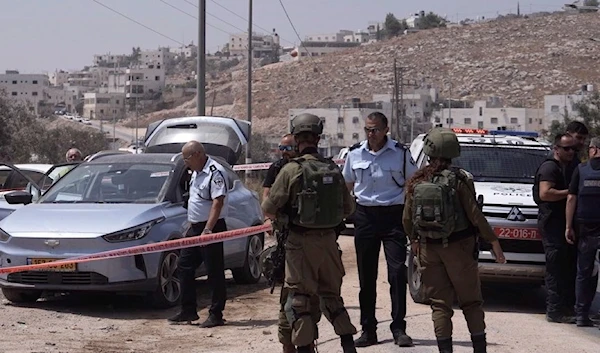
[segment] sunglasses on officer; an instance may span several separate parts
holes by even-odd
[[[379,127],[374,127],[370,128],[368,127],[364,127],[364,130],[366,134],[373,133],[378,133],[382,131],[383,131],[383,129]]]
[[[562,149],[567,152],[573,151],[575,152],[579,152],[579,150],[575,147],[577,146],[562,146],[558,145],[560,146],[556,146]]]
[[[287,145],[279,145],[278,147],[280,151],[289,151],[287,152],[293,151],[294,147],[295,146]]]

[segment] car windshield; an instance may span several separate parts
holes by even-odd
[[[535,173],[539,165],[547,158],[549,150],[545,148],[536,147],[532,148],[524,147],[510,147],[494,145],[461,145],[461,156],[453,160],[453,164],[462,168],[473,174],[474,181],[484,182],[528,183],[533,184]]]
[[[38,203],[157,203],[163,189],[172,170],[172,166],[167,164],[126,163],[98,164],[82,164],[60,179],[39,199]]]

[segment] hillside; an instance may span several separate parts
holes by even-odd
[[[391,93],[394,57],[406,69],[404,78],[438,87],[442,97],[462,98],[472,100],[494,95],[503,98],[508,106],[543,107],[543,95],[575,92],[583,84],[593,84],[598,88],[600,44],[588,38],[600,38],[600,14],[571,14],[557,13],[552,15],[497,20],[481,24],[424,31],[322,57],[313,57],[299,62],[275,64],[254,70],[253,103],[254,131],[269,134],[282,134],[285,129],[288,109],[343,102],[355,96],[369,102],[373,93]],[[226,73],[208,85],[219,92],[219,104],[227,105],[226,109],[218,109],[234,117],[246,117],[246,74],[244,69]],[[148,116],[148,121],[156,120],[156,116],[193,115],[195,104],[191,102],[183,109],[159,112]],[[207,107],[211,103],[210,93],[207,93]]]

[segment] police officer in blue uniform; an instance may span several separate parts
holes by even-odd
[[[376,286],[380,248],[382,243],[386,259],[392,306],[392,321],[390,325],[395,344],[405,348],[413,345],[412,339],[406,334],[406,286],[407,282],[405,261],[407,240],[402,221],[405,196],[405,183],[417,170],[416,164],[406,147],[386,136],[389,130],[387,117],[378,111],[367,116],[364,129],[368,139],[351,147],[346,158],[343,174],[348,187],[354,193],[357,204],[354,216],[355,236],[355,244],[360,286],[359,296],[361,315],[362,334],[355,342],[356,347],[367,347],[378,343],[376,331],[378,322],[375,315],[376,301]]]
[[[183,146],[182,153],[185,164],[193,172],[190,184],[190,195],[188,203],[188,221],[192,224],[185,237],[222,232],[227,230],[225,220],[228,214],[228,206],[227,197],[228,189],[225,169],[218,162],[206,155],[203,145],[196,141],[190,141]],[[226,284],[224,270],[224,258],[223,241],[209,245],[181,249],[178,268],[181,285],[181,312],[168,319],[172,322],[189,322],[198,320],[195,283],[195,270],[204,262],[207,268],[209,284],[212,290],[212,301],[209,311],[209,317],[199,326],[207,328],[224,325],[223,315],[226,299]]]
[[[577,326],[594,326],[589,316],[589,311],[596,293],[597,279],[593,274],[595,257],[600,245],[600,215],[597,210],[600,200],[600,137],[593,137],[590,142],[588,149],[589,160],[581,164],[575,170],[569,188],[566,209],[566,229],[565,233],[566,241],[570,244],[574,244],[577,237],[577,258],[576,299],[575,309]]]

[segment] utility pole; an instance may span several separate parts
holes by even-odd
[[[253,50],[253,37],[252,33],[253,27],[253,0],[249,0],[248,25],[248,55],[247,62],[248,67],[247,80],[247,119],[250,123],[249,133],[248,138],[248,142],[246,146],[246,153],[245,160],[246,164],[252,163],[251,152],[251,137],[252,125],[251,127],[252,119],[252,72]],[[249,171],[247,171],[246,174],[247,176]]]
[[[206,43],[206,0],[199,0],[198,10],[199,9],[198,17],[199,21],[198,28],[198,42],[197,65],[196,73],[197,77],[197,116],[204,116],[206,108],[205,107],[205,72],[206,64],[205,66]]]
[[[394,139],[400,142],[400,119],[399,90],[398,71],[397,64],[397,60],[398,59],[394,58],[394,103],[393,115],[395,115],[395,120],[393,116],[392,119],[393,125],[392,134]]]
[[[452,128],[452,114],[451,116],[452,108],[452,97],[451,99],[452,93],[452,85],[450,82],[449,99],[449,116],[448,120],[449,124],[449,128]]]
[[[396,115],[392,125],[392,133],[395,134],[394,138],[398,141],[404,141],[408,137],[403,133],[406,117],[406,110],[404,106],[404,86],[418,86],[415,80],[411,80],[405,79],[404,74],[407,69],[406,67],[399,67],[397,64],[397,59],[394,59],[394,92],[395,108],[392,113]]]

